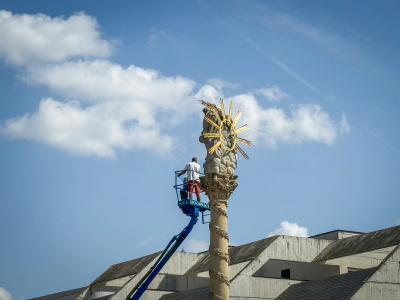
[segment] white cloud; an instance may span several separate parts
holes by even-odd
[[[287,221],[283,221],[280,223],[281,227],[276,229],[268,234],[268,238],[277,235],[287,235],[291,236],[308,237],[308,229],[304,227],[300,226],[296,223],[291,223]]]
[[[102,157],[114,157],[116,149],[128,150],[139,149],[149,149],[160,153],[171,151],[174,140],[166,134],[161,133],[160,126],[154,121],[150,107],[133,102],[108,102],[83,108],[75,101],[64,103],[48,98],[42,100],[39,105],[38,111],[33,114],[7,120],[1,130],[4,135],[14,138],[25,139],[32,139],[67,151],[71,153],[82,155],[94,155]]]
[[[1,287],[0,288],[0,300],[11,300],[13,299],[11,295],[8,291]]]
[[[260,94],[267,98],[267,100],[271,101],[272,102],[276,102],[289,97],[289,96],[278,87],[276,86],[274,86],[270,88],[262,88],[255,91],[256,94]]]
[[[64,96],[80,98],[81,102],[75,101],[63,102],[48,98],[41,101],[36,113],[6,120],[1,128],[1,132],[11,138],[31,139],[80,155],[94,155],[102,157],[114,157],[116,150],[129,150],[146,149],[161,153],[173,150],[174,138],[164,129],[174,125],[174,119],[182,121],[197,109],[196,99],[213,100],[223,96],[221,91],[210,85],[203,86],[193,96],[194,82],[184,78],[165,78],[153,70],[146,70],[132,66],[124,69],[118,65],[103,61],[67,63],[60,67],[66,75],[57,74],[60,70],[44,72],[46,76],[36,76],[37,82],[47,84]],[[245,132],[240,135],[249,139],[255,144],[260,143],[274,148],[279,143],[319,142],[332,145],[338,136],[350,131],[345,116],[339,123],[333,122],[320,106],[307,104],[292,106],[288,116],[283,109],[274,108],[262,109],[252,94],[239,95],[227,100],[233,100],[235,109],[240,109],[244,114],[238,125],[247,123],[251,130]],[[71,65],[78,78],[86,72],[87,90],[81,80],[76,80],[69,74]],[[130,89],[129,81],[137,89]],[[86,108],[80,105],[85,102],[89,104]],[[183,105],[190,102],[194,105]],[[64,77],[65,81],[60,80]]]
[[[22,78],[26,82],[45,85],[56,91],[60,95],[71,98],[78,99],[82,102],[96,103],[119,100],[142,102],[163,109],[175,109],[180,107],[182,103],[192,92],[195,86],[195,81],[178,76],[174,77],[167,77],[163,76],[156,70],[142,68],[131,65],[125,68],[120,65],[104,60],[93,60],[91,61],[79,61],[67,62],[57,65],[46,65],[39,67],[37,66],[29,68]]]
[[[18,15],[4,10],[0,10],[0,54],[7,62],[17,65],[24,65],[29,63],[44,62],[60,62],[76,56],[85,56],[106,57],[110,55],[112,48],[109,42],[101,39],[98,29],[97,21],[93,18],[82,13],[75,14],[66,19],[60,17],[52,18],[46,15],[42,14],[31,15],[27,14]]]
[[[191,239],[186,242],[184,247],[182,248],[187,252],[197,253],[201,252],[208,251],[209,245],[209,243],[203,240]]]
[[[243,115],[238,124],[239,127],[242,123],[247,123],[250,129],[244,133],[252,142],[256,143],[260,141],[270,147],[276,147],[278,143],[301,143],[306,141],[324,143],[331,146],[339,135],[347,133],[350,129],[344,115],[339,123],[330,119],[329,115],[318,105],[308,104],[291,105],[288,116],[283,109],[277,108],[271,108],[263,109],[258,103],[252,94],[243,94],[227,99],[234,102],[234,108],[242,111]]]
[[[0,132],[10,138],[31,139],[80,155],[94,155],[102,157],[114,157],[117,150],[127,150],[144,149],[162,153],[173,150],[174,140],[167,130],[189,118],[196,111],[201,112],[196,100],[216,101],[224,97],[222,88],[234,88],[238,86],[221,79],[210,79],[208,83],[195,91],[196,84],[193,80],[179,76],[169,77],[163,76],[158,70],[146,69],[132,65],[125,67],[104,59],[84,60],[76,60],[77,56],[91,56],[103,57],[109,55],[111,47],[107,41],[101,40],[96,20],[82,13],[76,14],[68,18],[51,18],[45,15],[14,15],[10,12],[0,10],[0,39],[7,42],[0,44],[0,56],[15,64],[22,65],[32,61],[36,63],[26,65],[23,73],[19,76],[24,82],[47,87],[61,96],[62,100],[54,100],[51,96],[41,100],[36,112],[3,121],[0,125]],[[298,143],[305,141],[319,142],[331,145],[339,135],[350,131],[345,116],[339,123],[335,122],[317,105],[301,105],[291,106],[288,116],[283,109],[274,108],[262,109],[252,94],[242,94],[231,98],[244,115],[240,122],[247,123],[251,130],[242,134],[255,144],[259,142],[275,148],[279,142]],[[271,101],[278,101],[288,96],[279,87],[275,86],[268,89],[260,89],[255,92],[261,94]],[[166,33],[154,31],[158,36]]]
[[[201,100],[209,101],[210,102],[215,102],[219,100],[217,99],[223,98],[223,95],[221,90],[219,90],[212,85],[208,84],[201,87],[196,94],[196,99]]]
[[[116,149],[130,150],[139,149],[150,149],[160,153],[172,151],[173,145],[173,138],[164,130],[183,120],[198,108],[193,92],[195,85],[194,81],[181,77],[165,77],[155,70],[140,68],[132,65],[126,68],[114,63],[102,59],[92,61],[71,61],[56,65],[30,66],[23,77],[24,81],[35,84],[42,84],[50,88],[66,98],[79,100],[62,102],[50,98],[44,99],[40,102],[37,112],[25,116],[7,120],[2,128],[2,133],[12,138],[33,139],[63,149],[71,153],[83,155],[95,155],[103,157],[114,157]],[[88,106],[82,108],[83,103]]]

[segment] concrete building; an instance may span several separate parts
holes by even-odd
[[[230,299],[242,300],[246,299],[259,300],[263,299],[290,300],[333,300],[337,299],[358,300],[400,300],[400,226],[390,228],[368,233],[363,233],[338,230],[306,238],[289,236],[275,236],[229,249],[230,262],[229,266],[230,278]],[[209,261],[208,253],[196,253],[176,252],[156,277],[142,297],[143,300],[173,300],[184,299],[203,300],[208,299],[209,285],[208,271]],[[125,300],[127,295],[158,258],[161,251],[144,257],[113,265],[86,287],[37,298],[33,300]]]

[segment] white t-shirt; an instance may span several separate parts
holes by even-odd
[[[199,181],[199,179],[200,165],[193,161],[187,164],[184,169],[185,171],[186,169],[187,173],[188,180],[192,180]]]

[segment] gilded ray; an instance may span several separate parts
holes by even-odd
[[[242,113],[239,111],[238,111],[232,123],[232,127],[234,127],[239,119],[240,119]]]
[[[222,143],[221,139],[220,141],[219,141],[215,144],[209,149],[209,153],[212,154]]]
[[[206,138],[220,138],[220,133],[203,133],[202,135]]]
[[[220,107],[205,101],[199,100],[202,104],[208,107],[215,119],[210,117],[205,116],[204,120],[210,124],[214,129],[210,128],[210,132],[202,132],[202,135],[204,138],[215,139],[216,141],[214,145],[208,149],[208,154],[213,154],[217,149],[221,147],[225,153],[235,150],[241,153],[241,154],[245,159],[249,159],[249,157],[237,143],[240,142],[248,146],[251,146],[251,141],[238,137],[237,138],[237,134],[246,130],[249,129],[247,124],[235,129],[235,126],[238,122],[242,114],[239,110],[233,120],[232,117],[233,106],[232,102],[229,103],[228,114],[225,113],[225,109],[223,99],[220,99]],[[230,134],[223,133],[226,129]],[[231,147],[226,146],[230,143]]]
[[[215,128],[219,130],[219,127],[216,123],[206,116],[205,115],[204,120],[205,120],[210,124],[215,127]]]
[[[228,121],[229,120],[231,120],[232,114],[232,108],[233,106],[231,101],[229,104]]]
[[[249,129],[247,124],[245,125],[244,125],[234,130],[235,135],[236,134],[244,131],[248,129]]]
[[[236,144],[235,147],[242,155],[244,158],[248,160],[249,158],[247,154]]]
[[[251,142],[247,140],[242,138],[236,137],[237,141],[238,141],[245,144],[249,146],[251,146]]]
[[[222,99],[220,99],[220,108],[222,112],[222,117],[223,117],[222,121],[226,120],[225,119],[225,111],[224,104]]]

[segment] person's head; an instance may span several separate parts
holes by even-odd
[[[192,162],[197,162],[197,158],[195,157],[193,157],[192,160]]]

